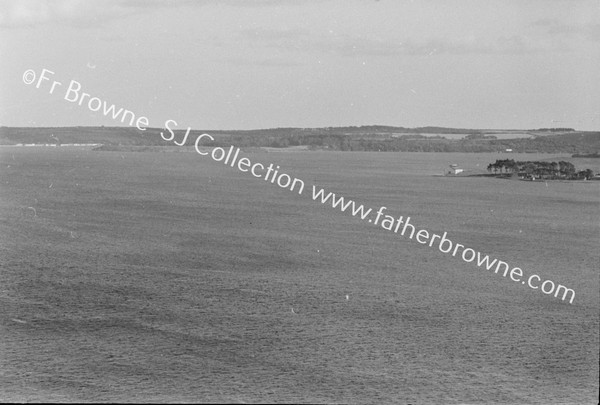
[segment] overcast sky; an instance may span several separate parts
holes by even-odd
[[[182,129],[244,129],[282,127],[312,127],[380,124],[412,127],[429,125],[470,128],[506,128],[572,127],[584,130],[600,130],[600,0],[208,0],[186,1],[110,0],[0,1],[0,126],[124,125],[63,98],[66,88],[49,95],[49,86],[25,85],[21,77],[26,69],[55,71],[54,78],[65,85],[76,79],[86,93],[150,119],[150,126],[161,128],[167,119],[174,119]]]

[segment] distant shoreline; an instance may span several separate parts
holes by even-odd
[[[200,142],[201,147],[227,147],[231,145],[242,148],[263,148],[269,152],[328,151],[420,152],[507,153],[564,153],[578,157],[596,157],[600,152],[600,131],[578,131],[567,128],[550,128],[530,130],[506,130],[460,129],[437,127],[410,128],[382,126],[363,126],[359,127],[293,128],[280,128],[256,130],[209,131],[199,130],[181,131],[173,131],[171,136],[179,146],[193,146],[196,138],[203,134],[210,134],[210,141],[207,137]],[[143,131],[127,127],[89,127],[33,128],[0,127],[0,144],[6,145],[29,144],[59,145],[66,144],[100,144],[110,148],[129,147],[163,147],[172,146],[164,136],[164,128],[148,128]]]

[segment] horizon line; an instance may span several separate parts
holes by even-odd
[[[529,128],[476,128],[454,127],[449,127],[434,125],[430,125],[415,127],[407,127],[391,125],[374,124],[368,125],[349,125],[333,126],[311,127],[276,127],[244,129],[195,129],[190,127],[192,131],[217,131],[221,132],[228,131],[257,131],[266,130],[289,129],[309,130],[316,129],[354,128],[373,127],[385,127],[409,130],[415,130],[427,128],[436,128],[454,130],[477,131],[536,131],[552,129],[557,130],[569,130],[569,132],[600,132],[600,129],[596,130],[580,130],[575,128],[565,127],[551,127]],[[134,126],[117,126],[95,125],[82,125],[50,126],[46,125],[38,126],[24,126],[0,125],[0,128],[40,129],[45,128],[95,128],[118,129],[131,129],[142,132],[145,130],[163,130],[166,128],[160,127],[148,127],[143,130],[138,129]],[[174,132],[184,132],[188,129],[173,129]]]

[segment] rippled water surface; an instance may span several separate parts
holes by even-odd
[[[302,196],[193,153],[129,153],[49,148],[5,148],[0,151],[0,400],[26,401],[408,403],[445,403],[594,404],[598,402],[599,299],[598,252],[599,182],[550,182],[546,184],[484,178],[435,178],[452,162],[476,172],[500,156],[493,154],[347,153],[247,153],[251,161],[281,165],[281,171],[306,182]],[[573,305],[510,280],[312,200],[310,187],[315,184],[375,209],[385,205],[390,216],[409,216],[417,228],[447,234],[452,239],[576,291]]]

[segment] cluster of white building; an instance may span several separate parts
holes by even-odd
[[[54,147],[73,146],[99,146],[103,145],[98,143],[88,144],[73,143],[69,144],[24,144],[18,143],[20,144],[12,145],[3,145],[6,146],[45,146]]]

